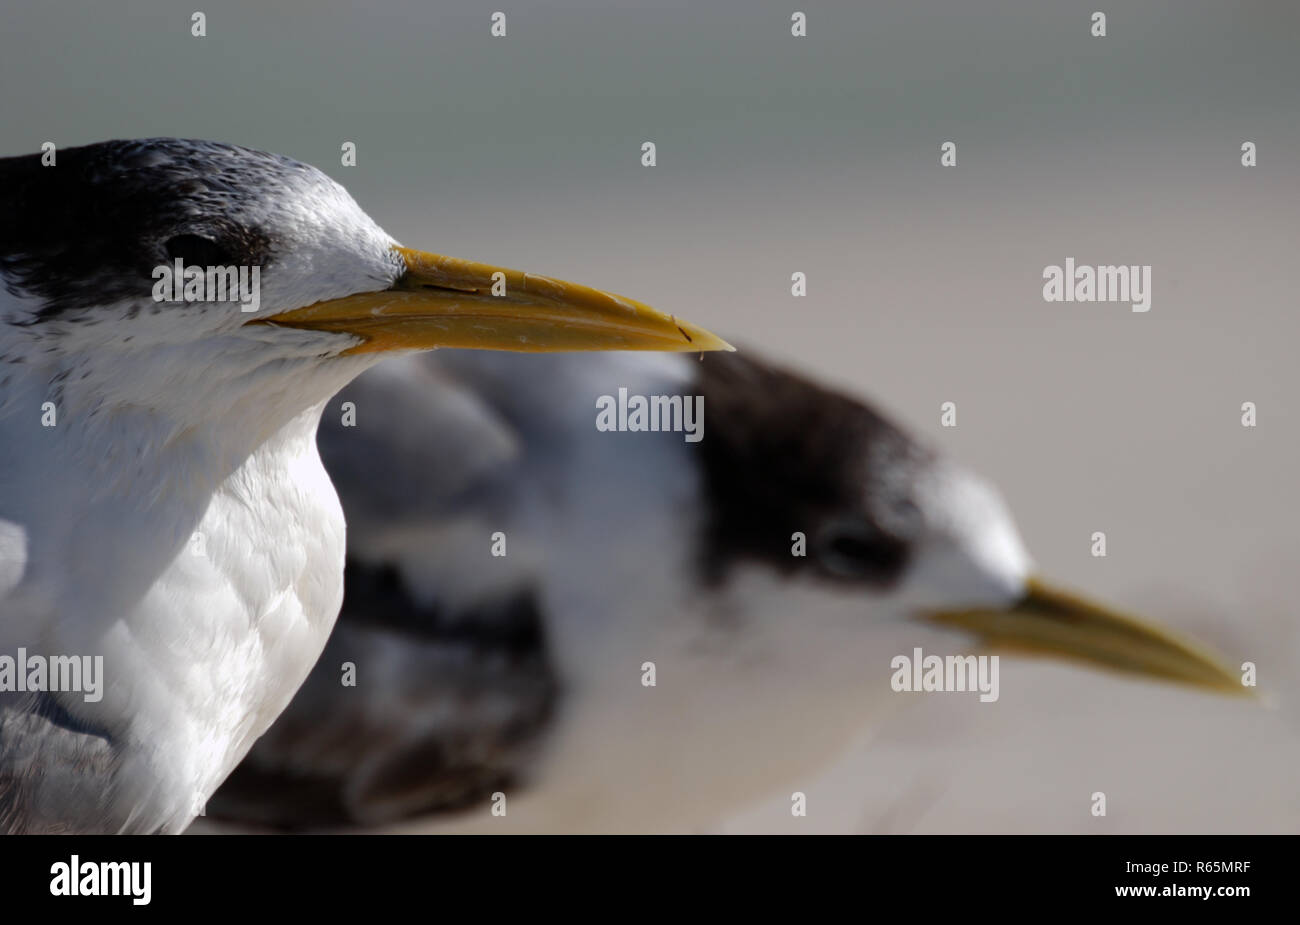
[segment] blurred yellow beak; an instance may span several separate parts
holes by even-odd
[[[1032,579],[1025,598],[1007,610],[976,609],[938,612],[925,615],[925,620],[974,633],[992,648],[1070,659],[1138,675],[1171,680],[1238,695],[1253,695],[1253,690],[1242,685],[1239,675],[1219,662],[1213,655],[1157,627],[1107,609]]]
[[[694,351],[733,350],[729,344],[703,329],[661,313],[639,302],[570,282],[398,247],[407,272],[390,288],[322,302],[253,322],[348,334],[364,339],[344,354],[442,347],[469,348],[531,352],[603,350]]]

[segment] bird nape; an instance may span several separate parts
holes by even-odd
[[[296,691],[322,649],[342,599],[343,515],[315,447],[315,431],[325,400],[386,353],[452,346],[518,351],[583,350],[708,351],[729,348],[708,332],[637,302],[576,284],[403,248],[368,217],[341,186],[315,168],[275,154],[207,141],[153,139],[104,143],[0,160],[0,719],[0,832],[176,832],[182,830]],[[3,670],[31,654],[59,667],[7,685]],[[76,666],[97,664],[105,669],[91,691]]]
[[[1037,578],[1007,510],[992,486],[922,445],[869,406],[744,353],[695,357],[612,354],[591,358],[451,352],[392,359],[357,378],[328,407],[318,440],[350,524],[343,612],[321,660],[291,704],[215,795],[207,817],[242,826],[300,829],[406,824],[452,831],[690,831],[713,825],[746,802],[797,790],[884,708],[902,703],[894,666],[921,648],[947,668],[971,663],[972,643],[991,653],[1033,652],[1222,692],[1244,691],[1229,668],[1172,634],[1054,589]],[[663,399],[660,409],[704,407],[691,441],[672,422],[606,431],[595,425],[604,398],[623,394]],[[1001,671],[1011,684],[1019,661]]]

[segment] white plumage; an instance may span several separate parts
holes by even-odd
[[[104,655],[107,685],[99,704],[61,697],[65,710],[95,731],[69,743],[68,763],[103,752],[105,734],[120,746],[91,785],[44,763],[31,781],[70,818],[86,817],[89,829],[180,831],[202,807],[208,796],[287,702],[319,654],[341,600],[344,527],[338,503],[313,440],[324,400],[378,356],[319,361],[356,343],[354,338],[249,326],[237,307],[169,306],[164,314],[143,294],[138,301],[99,306],[41,326],[0,325],[0,494],[0,523],[8,541],[0,570],[0,652],[24,646],[54,653]],[[248,220],[294,230],[300,236],[263,284],[261,316],[390,283],[399,275],[390,253],[393,242],[333,182],[317,172],[267,198]],[[10,322],[40,308],[22,297],[0,291],[0,319]],[[53,402],[56,425],[42,427],[43,403]]]
[[[509,349],[549,349],[551,332],[563,332],[565,349],[641,346],[647,349],[714,349],[722,342],[629,300],[541,277],[500,270],[513,287],[502,299],[486,292],[496,268],[400,249],[336,183],[314,168],[277,156],[217,143],[158,139],[61,150],[57,168],[43,168],[36,156],[0,160],[0,588],[0,651],[104,656],[105,695],[94,704],[69,692],[0,693],[0,831],[180,831],[283,707],[319,655],[341,601],[344,520],[313,441],[324,400],[389,350],[429,348],[444,342]],[[160,302],[152,298],[150,268],[173,259],[261,268],[260,310],[247,314],[237,302]]]

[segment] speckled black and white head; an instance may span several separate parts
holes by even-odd
[[[364,214],[344,189],[316,168],[276,155],[225,144],[174,139],[112,141],[58,152],[55,165],[45,167],[39,154],[0,160],[4,188],[0,238],[0,267],[8,290],[22,298],[25,313],[5,319],[11,323],[39,325],[55,323],[106,326],[106,339],[155,329],[145,323],[126,330],[112,324],[144,315],[178,316],[182,326],[198,325],[203,307],[152,300],[154,268],[181,258],[189,265],[260,265],[267,271],[271,313],[358,291],[386,289],[403,271],[393,240]],[[213,329],[249,321],[236,315],[210,321]]]

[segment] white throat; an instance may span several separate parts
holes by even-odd
[[[25,362],[0,365],[0,653],[22,648],[49,655],[104,656],[103,700],[91,703],[70,692],[57,697],[71,717],[107,734],[122,756],[115,787],[129,791],[151,780],[150,790],[116,804],[139,807],[135,819],[105,817],[103,827],[181,830],[289,699],[320,653],[341,603],[345,527],[336,496],[317,454],[314,435],[326,399],[373,360],[358,358],[293,357],[268,360],[265,345],[249,341],[246,364],[228,343],[218,362],[201,364],[202,343],[169,356],[138,356],[130,393],[114,393],[112,370],[88,357],[31,354]],[[60,799],[96,801],[100,793],[59,794]]]

